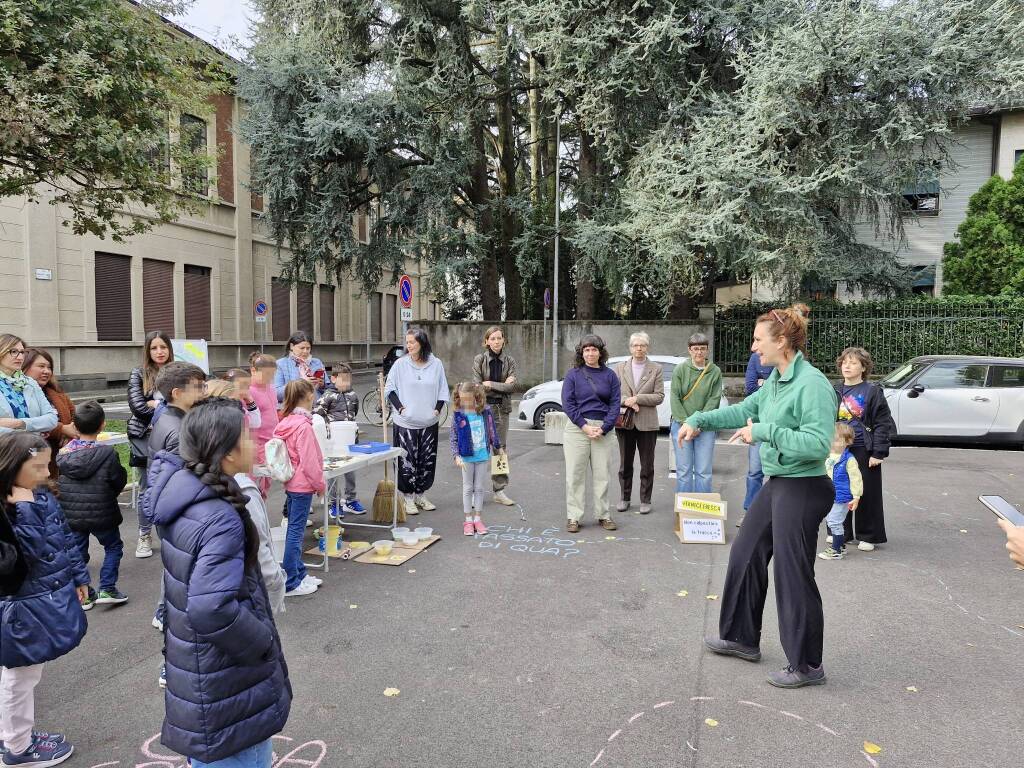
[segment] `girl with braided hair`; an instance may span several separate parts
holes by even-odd
[[[153,459],[149,502],[163,542],[164,587],[168,609],[165,627],[167,680],[162,744],[191,759],[192,768],[270,768],[272,756],[270,737],[282,731],[289,714],[292,693],[269,598],[259,567],[260,536],[247,507],[249,499],[232,476],[251,471],[256,450],[235,399],[211,398],[197,404],[181,423],[179,457],[163,452]]]

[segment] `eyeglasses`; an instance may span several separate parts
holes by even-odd
[[[26,353],[26,349],[13,349],[9,350],[7,354],[17,357],[23,357]]]

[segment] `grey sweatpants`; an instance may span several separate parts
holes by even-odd
[[[476,513],[480,513],[482,509],[486,484],[490,477],[490,460],[479,462],[472,462],[464,461],[462,468],[464,513],[467,517]]]

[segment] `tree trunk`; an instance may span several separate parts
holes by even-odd
[[[501,321],[501,306],[498,282],[498,273],[493,244],[494,231],[493,218],[490,206],[490,191],[488,182],[487,161],[484,133],[485,127],[479,117],[474,117],[472,125],[472,129],[475,152],[472,170],[472,182],[470,190],[470,197],[479,214],[477,225],[487,244],[480,260],[481,277],[480,282],[481,307],[484,321]]]
[[[503,204],[500,210],[501,225],[497,247],[497,256],[504,278],[505,300],[505,316],[507,320],[523,320],[522,281],[518,267],[513,242],[520,232],[520,224],[510,202],[517,193],[517,164],[514,116],[513,112],[507,30],[499,24],[497,37],[500,54],[496,83],[499,95],[496,106],[496,113],[499,149],[498,167],[499,193]]]
[[[599,163],[597,149],[591,136],[580,125],[580,146],[578,202],[578,219],[588,219],[592,213],[594,188],[598,181]],[[590,320],[595,318],[595,294],[593,278],[587,269],[590,265],[585,265],[583,273],[577,274],[576,287],[576,317],[580,320]]]

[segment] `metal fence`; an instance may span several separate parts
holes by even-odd
[[[999,299],[972,301],[930,300],[915,300],[845,304],[830,303],[812,305],[808,341],[808,356],[815,365],[831,376],[835,371],[834,361],[845,347],[862,345],[873,355],[876,374],[886,374],[914,356],[929,354],[961,354],[1024,357],[1024,301]],[[772,305],[753,304],[718,308],[715,325],[715,362],[727,373],[743,373],[749,360],[752,331],[757,316],[771,309]]]

